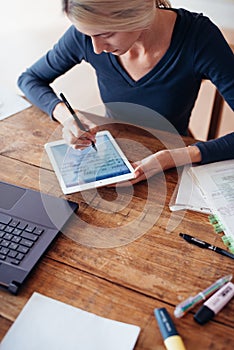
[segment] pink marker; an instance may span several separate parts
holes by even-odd
[[[194,316],[194,318],[198,323],[203,325],[215,316],[232,298],[234,295],[234,285],[232,282],[228,282],[212,296],[207,300]]]

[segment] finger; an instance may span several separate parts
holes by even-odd
[[[65,132],[70,132],[77,138],[84,138],[88,139],[92,141],[95,141],[95,137],[96,133],[92,131],[89,130],[84,126],[85,129],[87,129],[87,131],[85,130],[81,130],[75,121],[76,120],[71,120],[73,121],[69,121],[64,127]]]
[[[108,185],[106,186],[109,187],[129,187],[131,185],[131,181],[125,181],[121,182]]]
[[[69,145],[73,146],[74,149],[89,147],[91,145],[91,141],[86,138],[79,138],[75,137],[73,133],[69,130],[64,130],[63,135],[63,137],[66,143]]]
[[[74,135],[78,138],[86,139],[92,142],[96,142],[96,132],[94,130],[90,130],[84,131],[80,129],[79,129],[77,125],[72,125],[72,127],[70,129]]]
[[[145,174],[144,173],[139,176],[134,178],[134,179],[128,181],[118,182],[120,183],[116,184],[117,183],[109,185],[106,187],[117,187],[115,186],[122,187],[128,187],[133,185],[144,180],[146,180]]]
[[[111,185],[108,187],[113,187],[117,186],[118,187],[128,187],[133,185],[143,180],[145,180],[145,179],[142,175],[142,179],[141,177],[139,177],[129,181],[120,182],[117,184]]]
[[[146,179],[145,175],[140,165],[137,165],[141,162],[139,161],[131,164],[135,169],[134,174],[135,178],[129,181],[125,181],[118,183],[118,187],[125,187],[129,186]],[[116,187],[117,184],[116,183],[114,184],[107,185],[107,187]]]
[[[81,151],[87,148],[87,146],[80,145],[74,144],[70,146],[75,150],[80,150]]]
[[[98,126],[94,123],[86,118],[81,114],[79,114],[79,117],[81,121],[85,128],[85,129],[90,130],[88,131],[92,134],[96,134],[98,130]]]
[[[133,162],[135,163],[131,163],[132,167],[135,169],[139,166],[138,162]]]
[[[77,139],[76,142],[75,142],[70,145],[74,146],[72,147],[76,149],[81,148],[86,148],[91,146],[92,145],[91,141],[86,139],[82,140],[83,139]]]
[[[77,138],[79,138],[85,135],[86,133],[87,132],[83,131],[80,129],[79,128],[75,122],[73,122],[70,126],[69,131]]]
[[[91,141],[96,142],[96,133],[93,134],[91,131],[87,131],[89,132],[84,132],[86,133],[82,134],[82,138],[86,138],[86,139]]]
[[[144,172],[141,165],[139,165],[135,167],[135,172],[134,170],[135,176],[135,178],[137,178],[142,175],[144,175]]]

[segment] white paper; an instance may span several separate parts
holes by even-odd
[[[169,205],[171,211],[183,210],[187,209],[204,213],[209,214],[212,212],[203,197],[199,187],[197,185],[193,180],[190,174],[189,175],[189,170],[192,166],[185,166],[183,170],[179,184],[176,188]]]
[[[129,350],[133,349],[139,334],[140,327],[104,318],[50,298],[35,292],[31,297],[5,336],[0,345],[0,350]]]
[[[191,168],[190,171],[197,181],[205,197],[207,202],[211,209],[213,214],[216,214],[219,219],[220,223],[224,226],[224,231],[225,235],[234,237],[234,160],[227,160]]]
[[[21,97],[4,87],[0,86],[0,120],[2,120],[31,106],[31,104]]]

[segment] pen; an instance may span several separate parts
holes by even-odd
[[[185,350],[185,347],[181,337],[180,336],[168,312],[166,308],[162,307],[164,308],[159,308],[154,310],[155,317],[158,323],[159,328],[165,344],[167,350]]]
[[[79,119],[77,115],[73,109],[70,104],[67,100],[63,93],[60,93],[60,96],[68,109],[73,117],[77,125],[82,131],[87,132],[88,132],[88,131],[84,126]],[[95,145],[94,141],[90,141],[92,142],[92,147],[97,151],[96,145]]]
[[[180,236],[186,240],[187,242],[195,245],[201,248],[209,249],[215,252],[224,256],[226,256],[230,258],[234,259],[234,254],[231,253],[225,250],[210,244],[211,243],[208,243],[192,236],[188,235],[189,234],[180,233]]]
[[[221,287],[232,279],[232,274],[220,278],[211,285],[204,290],[200,292],[196,295],[188,298],[176,306],[174,313],[175,317],[179,318],[183,316],[190,310],[193,308],[203,300],[205,300],[211,295],[215,292]]]

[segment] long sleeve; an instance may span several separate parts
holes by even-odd
[[[201,164],[204,164],[218,161],[223,160],[233,159],[234,157],[234,132],[231,133],[217,139],[204,142],[198,142],[194,144],[199,148],[202,156],[202,158]]]
[[[142,117],[140,125],[161,128],[160,122],[157,118],[158,115],[162,116],[182,135],[186,135],[191,114],[203,79],[209,79],[214,83],[229,105],[234,109],[234,58],[232,52],[217,27],[206,18],[201,15],[191,13],[180,8],[177,12],[177,17],[170,46],[165,54],[161,59],[148,73],[138,80],[134,80],[119,62],[118,57],[111,53],[102,52],[101,54],[95,54],[91,38],[79,32],[75,27],[71,26],[54,47],[48,53],[22,74],[18,81],[19,86],[30,101],[47,113],[51,115],[55,105],[60,101],[51,88],[50,84],[57,78],[79,63],[84,60],[94,68],[96,75],[101,98],[104,104],[117,103],[129,103],[143,106],[157,113],[151,118]]]
[[[85,58],[84,52],[85,40],[85,36],[81,35],[72,25],[65,33],[58,42],[47,54],[42,57],[23,73],[21,75],[18,80],[18,85],[25,94],[28,99],[42,110],[51,116],[55,106],[60,100],[52,89],[50,85],[56,78],[62,75]]]

